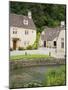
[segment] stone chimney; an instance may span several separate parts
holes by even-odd
[[[28,18],[31,19],[32,17],[31,11],[28,11]]]
[[[61,21],[61,25],[59,26],[64,27],[65,26],[65,22],[63,21]]]

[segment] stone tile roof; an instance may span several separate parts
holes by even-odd
[[[32,29],[36,30],[36,28],[32,18],[31,19],[27,16],[14,14],[10,14],[9,17],[10,20],[9,21],[10,26],[19,27],[21,27],[27,29]],[[23,22],[23,20],[28,20],[28,25],[25,25]]]
[[[57,37],[58,37],[61,30],[65,30],[65,28],[63,27],[49,28],[47,26],[44,31],[44,35],[45,36],[41,35],[41,39],[47,41],[45,40],[50,41],[51,41],[55,39]]]

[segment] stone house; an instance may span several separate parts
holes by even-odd
[[[10,14],[9,19],[11,20],[9,21],[10,27],[9,25],[10,29],[10,48],[13,48],[11,49],[16,50],[20,47],[24,47],[25,48],[29,45],[33,45],[36,39],[36,28],[32,18],[31,12],[29,10],[28,15],[28,16],[14,14]]]
[[[41,33],[40,41],[39,42],[39,46],[42,47],[50,48],[54,48],[58,51],[62,51],[65,52],[65,26],[64,22],[61,22],[61,25],[59,27],[53,28],[45,27],[44,31]]]

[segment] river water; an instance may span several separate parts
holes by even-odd
[[[56,65],[58,66],[53,65],[51,66],[41,66],[29,67],[25,67],[13,70],[10,71],[10,79],[9,77],[10,81],[10,87],[13,87],[15,84],[15,87],[22,87],[22,84],[24,84],[36,81],[40,82],[44,80],[45,79],[45,75],[48,71],[48,70],[52,69],[56,69],[54,70],[59,69],[60,66],[63,66],[61,65]]]

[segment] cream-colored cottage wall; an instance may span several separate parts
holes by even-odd
[[[19,38],[19,32],[17,27],[10,27],[10,38]],[[13,34],[13,31],[17,31],[17,34]]]
[[[36,39],[36,30],[29,29],[25,29],[19,28],[19,35],[21,40],[20,41],[20,46],[22,47],[26,47],[26,46],[34,44],[34,43]],[[25,31],[28,31],[28,34],[25,34]],[[26,43],[26,44],[25,45],[25,43]]]
[[[50,41],[46,41],[46,47],[49,47],[54,48],[54,41],[57,41],[57,36],[54,40]],[[41,38],[40,36],[39,46],[43,47],[44,45],[44,41],[46,40],[41,40]]]
[[[57,42],[57,51],[61,51],[65,52],[65,30],[61,30],[61,31],[58,37]],[[64,48],[61,48],[61,44],[62,40],[60,39],[64,38]]]
[[[18,27],[10,27],[10,47],[13,48],[13,38],[21,38],[19,36],[19,32],[17,28]],[[17,31],[17,33],[15,34],[12,33],[15,32]],[[18,46],[18,42],[20,41],[17,41],[17,48]]]
[[[43,41],[40,36],[39,43],[39,47],[43,47],[44,43],[44,39]]]
[[[29,45],[32,45],[36,39],[36,30],[29,29],[25,29],[16,27],[10,27],[10,47],[13,47],[13,44],[12,39],[14,38],[18,38],[19,40],[17,42],[17,47],[25,47]],[[13,31],[17,31],[17,33],[15,34],[13,34]],[[28,31],[28,34],[25,34],[25,31]],[[25,43],[26,41],[26,45]]]

